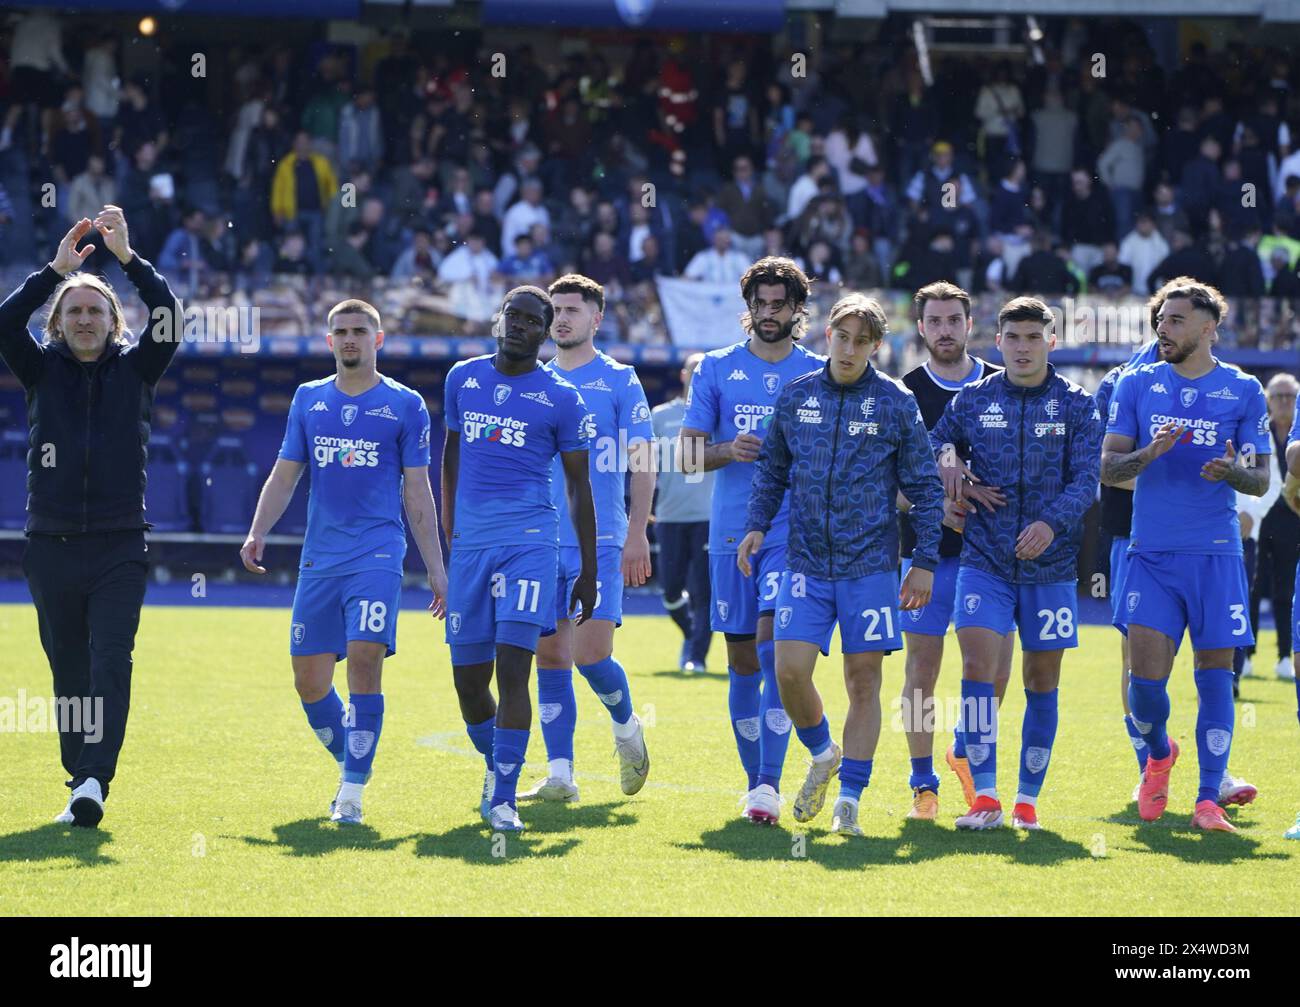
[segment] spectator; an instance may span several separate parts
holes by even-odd
[[[1222,259],[1218,264],[1219,289],[1227,298],[1259,298],[1267,292],[1262,266],[1256,248],[1261,237],[1260,229],[1256,226],[1247,231],[1243,239],[1228,238]]]
[[[387,213],[383,201],[371,196],[363,201],[360,222],[368,235],[365,251],[365,256],[378,273],[386,274],[391,271],[401,250],[400,226],[396,219]]]
[[[297,231],[289,231],[280,242],[279,252],[271,271],[278,276],[308,276],[312,272],[311,267],[306,258],[306,243],[302,234]]]
[[[109,136],[113,122],[118,113],[121,101],[121,88],[115,60],[117,41],[113,35],[107,34],[94,37],[85,50],[81,80],[85,91],[85,103],[87,111],[95,118],[102,136]]]
[[[78,86],[67,89],[65,100],[61,106],[58,125],[49,141],[49,160],[53,177],[59,186],[66,187],[73,178],[85,171],[91,155],[102,151],[98,123],[88,113],[84,106],[82,89]]]
[[[1012,81],[1010,62],[1000,60],[993,71],[993,80],[982,86],[973,109],[975,117],[980,120],[984,154],[985,173],[989,179],[1000,178],[1005,170],[1005,158],[1021,156],[1020,137],[1020,121],[1025,113],[1022,95],[1017,85]]]
[[[1156,227],[1166,242],[1171,244],[1174,232],[1179,231],[1191,233],[1191,224],[1187,214],[1177,203],[1175,191],[1170,184],[1162,182],[1155,187],[1153,194],[1153,210]]]
[[[736,285],[750,264],[750,260],[731,248],[731,233],[726,227],[720,227],[713,232],[711,247],[695,254],[689,261],[684,273],[685,278],[700,281]]]
[[[957,172],[953,165],[953,147],[946,141],[940,141],[933,145],[931,152],[931,165],[924,171],[918,171],[907,185],[906,196],[914,212],[923,205],[933,212],[946,208],[951,209],[955,201],[963,205],[973,204],[976,199],[975,189],[965,174]],[[948,182],[956,183],[955,189],[944,189]],[[945,192],[950,197],[945,204]]]
[[[182,212],[181,226],[171,232],[165,241],[158,259],[158,268],[165,276],[178,278],[178,290],[189,293],[197,292],[200,282],[207,277],[208,265],[202,254],[202,243],[206,222],[206,215],[202,209],[192,207]]]
[[[1104,186],[1094,184],[1092,175],[1086,168],[1075,168],[1071,173],[1071,192],[1065,201],[1061,234],[1066,244],[1071,245],[1071,257],[1083,270],[1089,270],[1101,261],[1101,246],[1107,242],[1116,240],[1113,209]]]
[[[842,272],[839,267],[837,251],[824,239],[820,238],[811,243],[805,258],[796,259],[797,263],[810,279],[835,287],[841,286],[843,282]]]
[[[855,114],[842,117],[839,127],[826,136],[825,156],[836,173],[839,189],[846,201],[851,201],[860,194],[867,184],[867,172],[878,160],[875,147],[860,117]]]
[[[302,229],[308,260],[313,263],[319,259],[323,229],[323,211],[338,195],[338,182],[327,157],[311,151],[311,137],[305,129],[295,135],[293,148],[279,163],[272,182],[271,207],[276,224],[283,228],[292,225]]]
[[[753,88],[748,79],[748,67],[743,59],[735,59],[728,64],[725,79],[713,115],[714,138],[723,164],[732,163],[739,156],[756,157],[762,152],[759,114]]]
[[[549,211],[542,202],[543,188],[539,179],[532,177],[525,180],[522,186],[522,198],[508,209],[502,222],[502,232],[501,239],[503,249],[513,248],[516,237],[521,234],[528,234],[533,225],[540,223],[550,228],[551,224]]]
[[[1000,235],[1012,235],[1022,226],[1028,224],[1028,195],[1025,188],[1026,172],[1024,161],[1013,159],[1008,162],[1006,173],[990,196],[989,230]]]
[[[733,180],[722,187],[718,197],[718,206],[727,215],[736,248],[741,253],[756,259],[763,243],[763,232],[775,218],[775,210],[754,178],[753,164],[748,156],[740,156],[735,159],[732,166]]]
[[[352,224],[359,221],[365,200],[371,196],[373,188],[372,175],[367,171],[361,170],[348,180],[352,184],[353,188],[348,199],[338,198],[330,200],[325,219],[325,238],[327,246],[332,249],[344,242]]]
[[[216,213],[206,220],[200,244],[200,254],[207,266],[210,275],[214,274],[226,277],[233,273],[237,263],[237,248],[231,220],[226,213]]]
[[[235,289],[247,292],[263,289],[269,284],[271,271],[273,264],[273,257],[270,247],[258,237],[249,237],[240,250],[233,282]]]
[[[662,260],[659,239],[652,233],[646,233],[641,241],[641,256],[630,265],[631,283],[636,284],[653,281],[657,276],[672,276],[672,272]]]
[[[471,176],[467,167],[457,166],[450,172],[450,179],[445,189],[441,193],[434,213],[440,219],[457,214],[478,213],[475,201],[476,197],[472,190]],[[487,212],[491,216],[491,194],[489,189],[488,194]]]
[[[1161,151],[1159,159],[1160,173],[1174,186],[1180,186],[1183,181],[1183,172],[1185,167],[1197,154],[1199,143],[1197,116],[1195,108],[1184,104],[1178,109],[1176,127],[1164,135],[1161,142]]]
[[[119,166],[132,162],[139,148],[147,143],[153,143],[157,157],[166,152],[170,137],[166,120],[161,110],[151,103],[145,89],[148,77],[141,75],[129,81],[122,89],[122,101],[115,121],[112,146]],[[277,149],[271,157],[280,155]]]
[[[1182,205],[1191,220],[1193,231],[1197,232],[1204,226],[1205,218],[1219,190],[1221,179],[1219,164],[1221,149],[1219,143],[1211,136],[1206,136],[1201,142],[1197,156],[1191,159],[1184,168],[1182,182],[1180,188]]]
[[[956,276],[957,266],[954,237],[950,231],[940,228],[931,235],[927,246],[915,257],[905,275],[906,287],[917,288]]]
[[[815,241],[824,240],[834,248],[838,254],[846,254],[854,229],[853,222],[842,200],[834,195],[826,195],[818,198],[806,209],[802,218],[795,223],[795,245],[798,250],[808,250]]]
[[[1179,276],[1191,276],[1203,283],[1217,285],[1218,279],[1213,262],[1203,249],[1194,243],[1192,237],[1185,232],[1174,232],[1171,253],[1153,268],[1148,280],[1148,285],[1153,291],[1172,278]]]
[[[466,236],[465,242],[453,250],[438,267],[438,279],[445,283],[470,283],[481,292],[487,292],[498,267],[498,258],[486,247],[485,238],[480,232],[472,231]]]
[[[413,280],[418,278],[428,280],[433,278],[437,273],[439,261],[432,248],[432,234],[427,228],[420,228],[414,232],[410,245],[399,255],[390,272],[390,279],[400,282]]]
[[[342,169],[350,174],[358,170],[374,171],[382,164],[384,156],[384,138],[380,113],[375,101],[375,93],[372,87],[362,87],[355,98],[343,106],[339,114],[338,137],[338,162]]]
[[[886,287],[884,274],[880,263],[872,249],[870,233],[864,228],[859,228],[854,232],[851,242],[850,251],[844,270],[844,284],[855,290],[873,289]]]
[[[1149,281],[1150,274],[1169,254],[1169,245],[1156,227],[1153,215],[1144,210],[1137,215],[1135,227],[1123,240],[1119,248],[1118,262],[1131,268],[1131,278],[1133,293],[1144,297],[1153,291]]]
[[[894,140],[899,178],[909,179],[917,172],[923,170],[926,152],[934,141],[939,129],[939,116],[934,102],[926,91],[921,73],[915,69],[907,71],[905,91],[895,98],[891,115],[891,138]]]
[[[309,137],[309,150],[323,156],[332,162],[336,160],[342,110],[350,100],[351,84],[341,76],[343,69],[334,56],[327,56],[321,59],[319,66],[322,83],[309,100],[302,113],[301,128]]]
[[[1113,242],[1108,242],[1103,247],[1103,261],[1090,271],[1087,278],[1089,289],[1094,292],[1112,297],[1127,296],[1131,291],[1133,279],[1133,268],[1119,260],[1117,245]]]
[[[830,177],[831,167],[825,156],[813,156],[808,159],[805,171],[792,185],[788,197],[785,220],[795,220],[801,215],[809,202],[818,194],[820,182],[824,179]]]
[[[395,220],[403,227],[414,227],[427,224],[439,203],[439,195],[436,176],[437,166],[433,157],[421,156],[393,172],[392,192],[390,204]]]
[[[689,207],[687,219],[676,231],[676,262],[689,264],[696,255],[707,250],[711,243],[705,233],[705,228],[709,211],[709,204],[704,200],[693,200]]]
[[[883,165],[877,164],[867,174],[868,183],[863,192],[865,198],[860,205],[864,212],[863,218],[853,220],[858,227],[865,227],[872,236],[874,253],[883,272],[888,273],[893,261],[893,253],[901,232],[903,215],[897,193],[887,182]]]
[[[1300,175],[1289,175],[1285,177],[1284,190],[1274,208],[1274,227],[1295,239],[1300,239]]]
[[[616,287],[616,294],[631,285],[631,272],[626,257],[619,252],[615,236],[607,232],[598,232],[593,236],[592,247],[583,258],[582,272],[606,288]]]
[[[83,218],[93,220],[103,206],[117,203],[117,190],[112,178],[105,173],[105,163],[102,154],[93,154],[88,159],[86,169],[73,179],[67,195],[67,208],[70,220],[77,221]]]
[[[556,275],[554,265],[544,253],[536,249],[531,234],[518,234],[515,239],[515,247],[513,252],[502,260],[499,266],[499,272],[511,284],[524,284],[528,283],[544,286]]]
[[[146,202],[131,220],[132,243],[142,257],[157,262],[164,241],[178,223],[179,216],[175,206],[175,187],[173,177],[167,173],[157,173],[148,178]],[[140,155],[148,148],[142,148]]]
[[[1050,234],[1040,231],[1033,240],[1033,251],[1020,262],[1011,285],[1017,293],[1053,296],[1076,293],[1078,288],[1077,281],[1060,257],[1052,251],[1052,240]]]
[[[1003,254],[1003,242],[1001,236],[994,234],[985,239],[983,248],[976,256],[972,270],[971,293],[1001,293],[1006,292],[1010,279],[1015,274],[1008,266]]]
[[[35,11],[21,16],[13,27],[8,65],[12,76],[12,97],[17,105],[33,107],[38,113],[30,121],[34,124],[39,121],[41,137],[49,136],[54,124],[54,109],[58,108],[63,83],[71,74],[71,69],[62,51],[62,21],[47,12]]]
[[[1075,139],[1078,128],[1078,114],[1065,106],[1061,93],[1056,90],[1048,90],[1044,96],[1044,106],[1031,115],[1035,136],[1032,163],[1035,184],[1042,187],[1054,215],[1054,225],[1059,229],[1059,215],[1068,184],[1069,172],[1074,165]]]
[[[1225,234],[1232,237],[1238,237],[1261,221],[1261,215],[1256,205],[1254,199],[1247,200],[1243,181],[1241,163],[1234,158],[1224,162],[1222,179],[1212,208],[1220,215]],[[1262,193],[1255,192],[1255,196],[1262,197]]]
[[[1286,251],[1281,248],[1274,248],[1271,254],[1271,260],[1274,273],[1273,279],[1269,289],[1269,295],[1275,298],[1286,298],[1292,300],[1300,298],[1300,278],[1290,266]]]
[[[1131,116],[1124,122],[1122,133],[1112,139],[1100,156],[1097,166],[1099,176],[1108,189],[1114,211],[1114,220],[1117,233],[1126,234],[1131,230],[1144,182],[1145,160],[1142,122],[1137,116]]]
[[[375,275],[374,267],[365,258],[364,249],[369,236],[363,224],[358,220],[354,220],[348,226],[346,237],[332,248],[329,263],[329,270],[334,275],[353,278],[364,281],[371,280]]]

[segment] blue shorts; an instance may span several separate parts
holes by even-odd
[[[617,546],[597,546],[597,592],[595,609],[592,618],[606,620],[620,627],[623,613],[623,601],[622,548]],[[558,561],[559,566],[556,584],[556,622],[577,617],[577,609],[571,616],[568,609],[574,586],[581,571],[581,549],[576,547],[560,547]]]
[[[1294,625],[1292,640],[1295,641],[1300,641],[1300,567],[1298,567],[1293,595],[1293,605],[1292,609]],[[1293,654],[1295,651],[1295,643],[1293,642]]]
[[[781,578],[774,624],[775,641],[797,640],[816,644],[824,655],[829,655],[829,647],[835,624],[839,622],[842,654],[876,651],[892,652],[901,648],[901,628],[899,622],[899,578],[893,570],[852,579],[832,581],[812,576],[786,571]]]
[[[1120,625],[1120,611],[1124,599],[1126,578],[1129,566],[1128,546],[1130,541],[1128,537],[1115,537],[1112,542],[1110,553],[1110,584],[1109,596],[1112,612],[1112,622],[1123,633],[1127,635],[1126,627]]]
[[[1155,629],[1173,640],[1177,650],[1186,630],[1190,631],[1194,651],[1215,650],[1252,645],[1254,640],[1249,621],[1249,591],[1242,557],[1234,555],[1212,555],[1162,552],[1152,553],[1139,552],[1130,554],[1124,589],[1123,605],[1114,623],[1123,630],[1134,624]]]
[[[737,567],[737,553],[710,554],[709,563],[711,580],[712,608],[711,627],[712,631],[743,635],[755,635],[759,615],[771,615],[775,608],[786,557],[785,544],[762,549],[751,558],[752,577],[745,577]]]
[[[960,564],[959,557],[942,557],[934,572],[932,593],[930,602],[922,608],[899,613],[904,633],[940,637],[945,636],[952,618],[956,588],[957,575]],[[902,562],[902,576],[906,576],[911,567],[911,558],[904,558]]]
[[[402,577],[400,573],[381,570],[370,570],[347,574],[299,578],[293,601],[290,654],[295,657],[333,652],[340,661],[346,658],[347,643],[355,640],[385,643],[388,657],[396,654],[396,627],[400,601]]]
[[[467,659],[459,660],[461,647],[477,646],[476,653],[482,653],[484,644],[490,660],[492,643],[506,643],[535,651],[537,637],[541,632],[554,629],[558,549],[550,546],[500,546],[483,549],[453,548],[448,571],[448,591],[445,639],[453,648],[453,664],[478,663]]]
[[[989,573],[964,565],[959,571],[956,583],[955,628],[959,630],[969,627],[982,627],[1003,635],[1018,627],[1022,651],[1052,651],[1077,648],[1077,581],[1042,584],[1015,584]]]

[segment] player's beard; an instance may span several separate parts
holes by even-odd
[[[933,341],[926,340],[926,346],[933,360],[943,364],[951,364],[960,360],[965,351],[965,344],[955,338],[951,340],[951,345],[941,347],[937,339]]]
[[[774,328],[765,328],[763,324],[755,320],[751,318],[751,324],[754,332],[764,343],[778,343],[783,340],[791,338],[796,324],[795,317],[782,326],[779,322]]]
[[[350,355],[345,351],[340,354],[339,362],[341,366],[346,369],[355,369],[362,365],[362,358],[360,352],[358,351]]]
[[[499,342],[498,347],[498,351],[504,358],[513,362],[523,362],[532,359],[535,355],[535,350],[531,351],[527,349],[518,349],[512,348],[511,344],[503,337]]]
[[[1166,353],[1163,340],[1158,346],[1161,360],[1173,364],[1179,364],[1186,360],[1197,347],[1194,341],[1190,346],[1180,343],[1175,340],[1168,340],[1173,348]]]
[[[584,335],[580,334],[575,330],[571,330],[563,337],[553,331],[552,336],[557,348],[567,350],[582,346],[594,338],[594,330],[590,330]]]

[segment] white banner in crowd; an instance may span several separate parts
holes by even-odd
[[[746,337],[738,319],[746,308],[737,284],[710,283],[678,278],[658,277],[656,283],[664,320],[674,345],[685,348],[714,349],[732,344]]]

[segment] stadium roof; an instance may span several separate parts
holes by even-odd
[[[1044,15],[1076,14],[1098,16],[1132,16],[1139,13],[1143,16],[1212,17],[1256,17],[1266,21],[1300,22],[1300,0],[1144,0],[1135,8],[1134,0],[965,0],[807,0],[787,0],[787,10],[833,10],[842,17],[883,18],[890,14],[909,13],[938,13]]]

